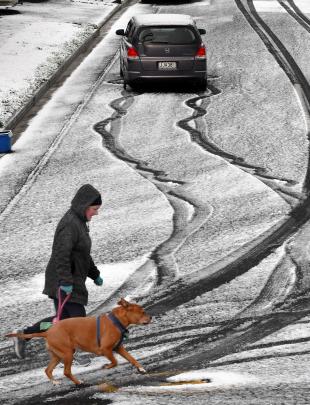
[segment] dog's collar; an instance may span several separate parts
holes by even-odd
[[[120,331],[121,332],[121,336],[120,340],[114,348],[114,350],[117,350],[121,345],[123,341],[123,340],[128,338],[129,332],[123,325],[116,316],[112,313],[111,313],[107,316]]]
[[[108,317],[120,331],[122,333],[120,334],[129,333],[129,332],[123,325],[119,320],[113,313],[109,313]]]

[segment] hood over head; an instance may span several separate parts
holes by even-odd
[[[71,208],[78,216],[84,220],[86,220],[85,213],[86,209],[90,206],[95,205],[101,205],[101,195],[98,190],[96,190],[93,186],[89,184],[84,184],[86,185],[81,186],[79,190],[76,193],[71,203]]]

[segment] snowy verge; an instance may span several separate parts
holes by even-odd
[[[51,6],[47,4],[41,5],[42,8],[40,18],[34,23],[31,17],[29,24],[21,26],[18,19],[11,22],[4,21],[7,31],[0,32],[0,39],[4,40],[4,45],[0,46],[0,51],[6,62],[0,77],[0,127],[12,128],[26,113],[48,88],[52,87],[63,70],[69,66],[72,61],[86,49],[89,44],[99,33],[100,29],[110,16],[118,10],[122,5],[109,0],[105,2],[89,2],[83,6],[72,3],[70,16],[65,12],[63,17],[54,22],[52,17],[47,17],[50,12],[53,16],[55,4]],[[31,9],[24,12],[21,8],[21,14],[26,14],[26,23],[32,10],[35,15],[35,3]],[[18,29],[10,36],[11,24],[16,25]],[[84,18],[85,6],[88,12]]]

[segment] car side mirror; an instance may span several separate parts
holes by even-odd
[[[198,29],[199,33],[202,35],[206,34],[206,30],[204,29]]]
[[[118,29],[117,31],[116,29],[116,33],[115,31],[116,35],[119,35],[124,36],[125,34],[125,33],[124,29]]]

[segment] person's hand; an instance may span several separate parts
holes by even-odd
[[[102,286],[103,282],[103,280],[99,275],[94,281],[94,283],[98,286]]]
[[[61,284],[60,289],[63,291],[68,295],[72,293],[73,287],[72,285],[62,285]]]

